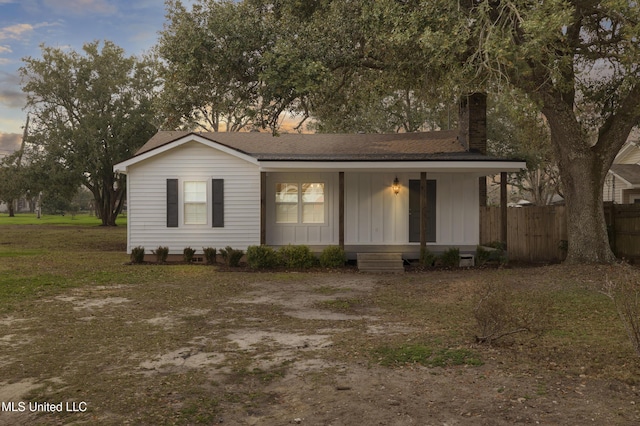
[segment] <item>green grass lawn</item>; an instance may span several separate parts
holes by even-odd
[[[0,226],[5,225],[58,225],[81,226],[94,226],[101,225],[100,219],[95,216],[84,213],[75,215],[42,215],[38,219],[35,213],[18,213],[13,217],[9,217],[8,213],[0,213]],[[126,227],[127,219],[125,215],[120,215],[116,221],[117,226]]]
[[[538,404],[545,404],[545,392],[559,392],[550,399],[564,398],[557,383],[568,379],[580,382],[591,380],[581,392],[604,382],[636,386],[640,384],[640,364],[611,301],[600,291],[607,277],[616,278],[617,269],[607,266],[553,266],[521,268],[430,271],[389,276],[329,272],[305,274],[222,272],[212,265],[131,265],[126,250],[126,226],[100,227],[98,219],[86,216],[36,218],[29,214],[10,219],[3,214],[0,218],[0,344],[0,377],[11,383],[32,379],[43,385],[29,396],[38,401],[64,401],[85,398],[91,402],[92,413],[77,417],[79,423],[110,419],[105,424],[122,424],[123,420],[136,419],[139,424],[213,424],[217,418],[212,413],[228,413],[241,402],[250,411],[259,412],[273,406],[270,382],[282,379],[295,358],[264,364],[260,370],[250,368],[255,359],[278,359],[269,341],[251,352],[236,349],[228,340],[237,330],[275,332],[276,337],[284,334],[331,333],[331,344],[322,352],[309,352],[309,356],[324,356],[332,365],[386,368],[385,377],[396,368],[460,368],[459,373],[480,368],[474,387],[494,377],[519,377],[523,387],[532,380],[530,398],[535,398],[535,389],[541,389]],[[545,296],[547,317],[539,333],[517,333],[491,346],[476,344],[474,314],[482,286],[499,283],[508,287],[512,293],[513,312],[529,322],[537,320],[527,308]],[[193,370],[174,368],[158,374],[140,368],[141,362],[197,345],[203,353],[218,351],[226,355],[225,369]],[[286,300],[290,288],[299,296],[293,309],[309,297],[320,298],[307,307],[312,313],[325,312],[362,319],[339,321],[302,319],[285,315],[286,306],[271,302],[269,293],[258,297],[254,293],[275,288]],[[347,287],[336,284],[354,277],[370,284],[370,289],[352,297]],[[331,397],[341,379],[339,370],[335,379],[330,372],[305,376],[311,382],[329,380]],[[41,416],[53,424],[64,424],[70,418]],[[627,393],[626,400],[609,402],[610,407],[630,407]],[[494,388],[478,390],[479,394],[493,395]],[[384,326],[395,333],[370,332]],[[418,375],[443,374],[438,369],[429,374],[416,370]],[[161,326],[167,318],[176,319],[171,325]],[[304,344],[296,356],[306,357]],[[634,278],[640,278],[640,271],[633,269]],[[83,306],[82,302],[108,303]]]

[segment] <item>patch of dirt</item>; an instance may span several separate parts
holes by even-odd
[[[88,310],[99,309],[103,308],[108,305],[118,305],[130,302],[128,299],[121,297],[90,298],[81,298],[73,296],[62,296],[55,298],[58,300],[71,303],[75,305],[73,309],[77,311],[82,310]]]
[[[0,414],[0,424],[138,424],[323,425],[418,425],[607,424],[628,425],[640,423],[640,394],[635,385],[580,373],[519,365],[517,349],[513,349],[511,358],[496,350],[465,346],[481,353],[485,365],[428,368],[417,365],[381,366],[369,355],[372,348],[392,342],[409,343],[428,340],[431,329],[443,330],[451,336],[461,332],[437,323],[430,328],[411,316],[425,298],[447,307],[467,299],[472,283],[495,278],[493,272],[476,280],[473,272],[441,271],[421,279],[360,274],[297,274],[280,279],[246,275],[255,282],[223,284],[237,277],[221,273],[207,282],[129,286],[102,289],[109,294],[89,289],[76,289],[48,301],[41,301],[21,312],[24,318],[7,317],[1,323],[6,333],[0,336],[0,349],[6,347],[0,373],[14,381],[0,383],[0,401],[17,401],[32,398],[53,402],[86,401],[89,411],[80,413]],[[403,285],[409,297],[395,302],[394,313],[386,312],[374,299]],[[29,320],[29,327],[18,333],[9,329]],[[28,336],[19,349],[10,345]]]

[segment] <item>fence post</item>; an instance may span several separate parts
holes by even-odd
[[[610,217],[610,246],[613,252],[616,257],[618,256],[617,244],[616,242],[617,238],[616,221],[616,213],[615,202],[612,202],[610,212],[611,216]]]
[[[507,172],[501,172],[500,176],[500,197],[501,219],[500,238],[506,250],[507,246],[507,235],[508,231],[507,218]]]

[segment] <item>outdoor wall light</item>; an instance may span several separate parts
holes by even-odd
[[[400,183],[397,177],[397,175],[394,180],[392,185],[392,189],[395,195],[397,195],[400,191]]]

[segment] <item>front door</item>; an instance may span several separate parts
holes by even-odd
[[[420,180],[409,180],[409,242],[420,242]],[[436,242],[436,180],[427,180],[427,242]]]

